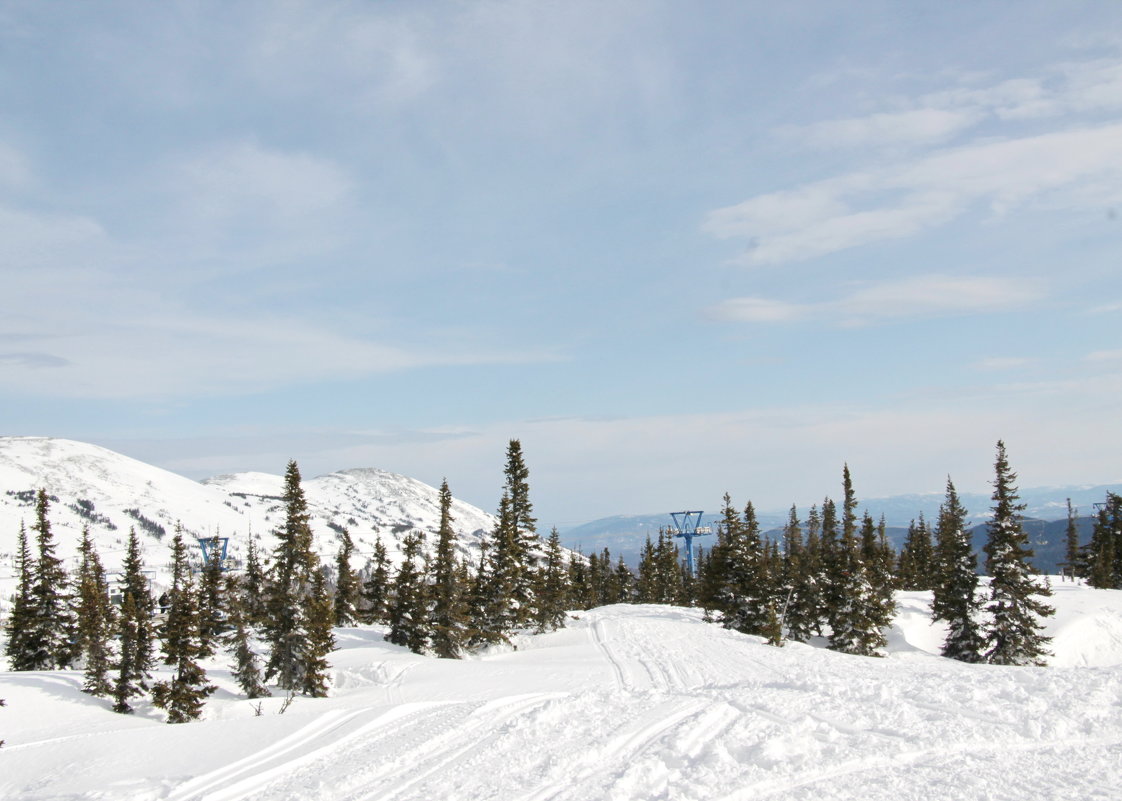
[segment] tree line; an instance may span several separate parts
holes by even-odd
[[[224,572],[220,560],[211,558],[196,577],[179,527],[172,540],[171,587],[157,600],[146,576],[137,535],[131,529],[121,578],[119,605],[110,602],[110,584],[87,528],[83,531],[77,574],[71,579],[55,553],[46,491],[36,493],[33,552],[22,524],[16,558],[18,584],[7,626],[7,659],[12,670],[83,669],[85,692],[113,699],[116,712],[130,713],[133,699],[147,696],[175,722],[197,719],[214,688],[199,661],[223,652],[234,662],[232,675],[248,699],[270,695],[269,685],[292,695],[323,696],[328,690],[334,626],[383,625],[386,639],[420,654],[453,659],[490,645],[512,641],[515,632],[543,632],[563,627],[568,612],[616,603],[669,603],[701,607],[707,619],[778,645],[825,635],[831,649],[853,654],[880,655],[894,611],[893,591],[901,588],[933,590],[932,617],[948,624],[942,654],[962,661],[1039,665],[1047,654],[1040,619],[1050,614],[1048,585],[1033,576],[1015,480],[1002,443],[998,443],[985,569],[991,580],[983,592],[962,505],[950,479],[936,523],[914,522],[898,555],[887,540],[885,522],[859,513],[849,466],[843,467],[841,504],[827,498],[802,520],[794,506],[779,539],[763,536],[751,501],[740,511],[726,493],[713,548],[699,551],[696,577],[686,569],[671,531],[647,540],[636,572],[607,550],[587,556],[563,550],[556,528],[545,540],[539,537],[529,493],[529,474],[518,439],[507,447],[503,489],[494,528],[484,536],[478,555],[458,549],[447,480],[439,487],[440,517],[430,548],[426,534],[415,530],[401,539],[401,559],[393,565],[380,538],[368,563],[355,570],[353,541],[344,529],[333,566],[324,566],[313,548],[310,518],[297,463],[289,462],[284,476],[284,519],[271,554],[260,555],[251,539],[242,572]],[[1122,585],[1122,500],[1112,495],[1100,511],[1096,537],[1068,559],[1095,587]],[[158,661],[170,669],[160,682],[151,677]]]

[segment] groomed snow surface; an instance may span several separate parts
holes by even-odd
[[[265,699],[257,717],[254,703],[238,697],[223,659],[207,665],[219,688],[200,722],[170,727],[146,704],[130,718],[109,712],[110,703],[81,694],[78,672],[0,673],[0,694],[9,704],[0,713],[0,798],[10,801],[38,799],[96,799],[405,801],[409,799],[568,801],[579,799],[1019,799],[1122,799],[1122,593],[1053,583],[1058,614],[1048,623],[1056,656],[1048,669],[961,664],[934,656],[942,633],[926,621],[927,593],[903,593],[886,660],[827,652],[820,643],[779,648],[702,621],[700,611],[666,606],[615,606],[574,614],[566,629],[459,662],[420,657],[383,642],[380,628],[338,629],[331,698],[298,698],[280,715],[283,698]]]

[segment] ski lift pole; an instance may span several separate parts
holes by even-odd
[[[711,534],[712,530],[710,526],[699,526],[704,511],[684,511],[670,513],[675,525],[670,531],[674,537],[682,537],[685,543],[687,567],[690,576],[696,575],[695,570],[692,541],[693,537]]]

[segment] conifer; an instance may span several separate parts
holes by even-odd
[[[80,552],[80,563],[78,577],[78,610],[77,648],[84,663],[84,678],[83,691],[96,696],[108,696],[113,688],[109,680],[110,656],[108,646],[114,623],[113,614],[106,575],[90,536],[89,529],[87,525],[83,530]]]
[[[135,528],[130,527],[123,567],[122,586],[122,613],[120,618],[121,632],[121,660],[124,665],[125,639],[129,639],[126,686],[147,690],[151,669],[155,658],[153,617],[155,604],[147,577],[145,576],[139,541]],[[126,609],[124,602],[131,598],[131,606]]]
[[[742,522],[727,535],[726,574],[721,600],[724,627],[750,634],[761,635],[767,622],[770,594],[768,590],[764,550],[761,542],[759,528],[753,505],[749,502],[745,510]]]
[[[232,667],[231,674],[244,694],[250,699],[267,697],[271,694],[265,685],[258,657],[251,646],[249,625],[247,619],[247,596],[238,590],[236,582],[231,582],[227,589],[227,594],[229,613],[229,630],[225,636],[226,643],[232,651],[236,664]]]
[[[1010,469],[1003,441],[999,440],[997,446],[992,514],[987,543],[985,547],[987,572],[991,578],[989,600],[986,608],[990,615],[990,623],[986,633],[986,658],[990,663],[1009,665],[1044,665],[1047,652],[1046,647],[1049,640],[1042,632],[1041,617],[1053,614],[1054,610],[1039,598],[1051,596],[1051,589],[1045,584],[1039,584],[1033,579],[1028,561],[1033,554],[1022,526],[1020,513],[1025,506],[1019,502],[1015,473]]]
[[[385,546],[379,536],[376,540],[372,557],[367,567],[368,575],[362,586],[361,595],[362,604],[361,617],[366,624],[384,623],[388,620],[389,570],[389,562]]]
[[[300,690],[306,695],[313,697],[325,697],[328,693],[328,676],[330,668],[328,657],[335,647],[335,642],[332,629],[335,618],[332,597],[327,591],[325,578],[322,570],[316,570],[313,576],[309,595],[306,601],[307,643],[304,659],[304,668]]]
[[[241,592],[243,623],[249,627],[263,626],[266,618],[265,597],[266,578],[255,542],[251,534],[248,544],[246,556],[245,571],[239,583],[239,588]]]
[[[34,612],[31,592],[33,580],[32,573],[33,563],[28,543],[26,530],[21,520],[19,531],[15,565],[17,576],[17,585],[9,617],[5,624],[6,640],[6,652],[10,670],[21,671],[34,669],[27,638],[32,626]]]
[[[907,536],[900,554],[897,572],[900,588],[904,590],[915,591],[933,589],[936,579],[934,552],[931,541],[930,530],[921,512],[917,521],[914,520],[910,523]]]
[[[309,665],[308,600],[312,590],[313,575],[318,572],[318,559],[312,548],[312,533],[309,514],[298,467],[295,461],[290,461],[286,469],[284,488],[285,522],[277,532],[278,541],[268,579],[266,606],[268,618],[264,627],[264,638],[270,647],[265,669],[266,680],[276,677],[276,683],[283,689],[301,692],[306,683],[304,678]]]
[[[456,558],[456,533],[453,527],[454,518],[450,512],[453,498],[445,478],[439,490],[440,506],[440,516],[437,533],[437,545],[431,568],[431,580],[429,586],[429,626],[431,630],[431,648],[438,658],[461,658],[467,640],[469,624],[467,604],[464,594],[465,587],[458,582],[459,568]]]
[[[119,646],[113,694],[114,701],[113,712],[128,714],[134,712],[128,700],[143,693],[138,678],[142,673],[138,661],[137,650],[139,641],[138,626],[140,618],[134,595],[126,592],[123,597],[121,612],[118,624],[118,634]]]
[[[153,688],[153,704],[169,713],[167,723],[181,723],[199,719],[205,700],[217,687],[207,683],[206,672],[197,661],[204,655],[200,630],[198,600],[186,549],[181,532],[177,529],[172,542],[172,586],[169,592],[169,605],[162,643],[163,662],[173,668],[172,677],[168,680],[157,682]]]
[[[504,494],[508,499],[510,552],[509,557],[513,563],[510,570],[513,619],[510,623],[510,630],[530,624],[534,617],[534,582],[537,571],[539,540],[536,533],[536,521],[529,495],[529,471],[525,463],[520,441],[512,438],[509,442],[506,456]]]
[[[1106,501],[1100,505],[1095,519],[1085,557],[1088,585],[1100,589],[1122,589],[1122,496],[1108,492]]]
[[[344,529],[340,535],[340,545],[336,559],[336,584],[334,602],[335,626],[342,627],[354,626],[357,618],[356,611],[356,602],[359,592],[357,578],[351,566],[350,561],[354,546],[348,531]]]
[[[227,624],[224,572],[221,556],[221,539],[216,535],[210,540],[208,554],[202,571],[198,589],[199,622],[200,656],[212,656],[215,652],[217,641]],[[177,532],[181,527],[177,523]]]
[[[55,555],[56,548],[48,516],[49,502],[46,490],[40,489],[36,496],[36,522],[31,528],[36,533],[37,557],[33,563],[30,596],[31,617],[23,647],[26,652],[28,669],[45,670],[69,667],[76,656],[71,639],[75,621],[69,605],[68,579],[62,560]]]
[[[948,625],[948,632],[942,647],[941,655],[965,662],[981,662],[984,643],[978,625],[979,601],[977,597],[977,560],[966,524],[967,510],[962,507],[951,479],[948,477],[944,502],[940,507],[936,530],[935,583],[933,590],[932,620],[944,620]]]
[[[403,538],[402,560],[392,586],[392,598],[389,611],[389,629],[385,636],[386,640],[397,645],[405,646],[415,653],[424,653],[429,641],[428,619],[422,573],[417,562],[422,547],[422,538],[420,534],[413,532]]]
[[[545,560],[540,573],[539,586],[537,592],[537,631],[542,632],[556,630],[564,626],[568,603],[567,572],[558,529],[553,527],[547,542]],[[619,602],[618,597],[611,602]]]

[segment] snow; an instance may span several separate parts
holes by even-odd
[[[1118,799],[1122,792],[1122,594],[1054,581],[1056,616],[1046,622],[1055,653],[1051,668],[1022,668],[962,664],[935,656],[941,635],[927,620],[928,593],[901,593],[887,659],[855,657],[794,643],[780,649],[703,621],[698,610],[664,606],[614,606],[572,615],[567,628],[459,661],[419,657],[382,641],[380,628],[337,629],[333,694],[327,699],[298,698],[280,715],[283,698],[265,699],[257,717],[255,703],[238,697],[223,659],[209,663],[211,678],[220,686],[200,722],[170,727],[145,703],[133,717],[112,714],[108,703],[79,693],[80,676],[72,672],[0,673],[0,695],[9,702],[0,712],[0,798],[10,801],[93,799],[408,801],[414,799],[573,801],[580,799],[1001,799]]]

